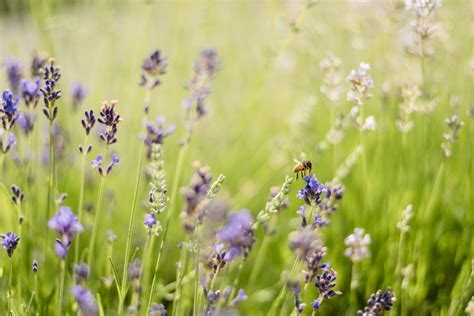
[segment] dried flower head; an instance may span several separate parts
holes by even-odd
[[[344,243],[348,248],[345,249],[344,254],[346,257],[350,258],[352,262],[360,262],[366,258],[370,257],[370,252],[369,247],[371,243],[371,239],[369,234],[364,234],[364,229],[360,228],[355,228],[354,233],[348,236],[344,239]]]

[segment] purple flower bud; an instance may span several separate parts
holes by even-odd
[[[144,224],[150,229],[151,229],[155,226],[157,222],[156,219],[156,215],[153,213],[149,214],[145,214],[144,217]]]
[[[231,301],[230,306],[234,306],[238,304],[239,302],[244,301],[248,299],[248,297],[242,288],[238,292],[237,296]]]
[[[40,78],[37,77],[33,80],[22,80],[21,83],[21,95],[27,107],[30,107],[35,108],[39,99],[41,95],[40,86]]]
[[[98,306],[94,298],[89,290],[78,285],[71,287],[71,292],[75,299],[81,311],[83,316],[95,316],[99,314]]]
[[[5,62],[4,66],[10,86],[13,91],[18,92],[20,87],[20,84],[23,73],[23,71],[19,61],[12,59],[7,59]]]
[[[16,234],[12,232],[8,232],[7,234],[0,234],[0,238],[4,239],[3,240],[2,245],[7,251],[8,256],[11,258],[17,246],[20,239]]]
[[[72,102],[74,108],[77,108],[82,105],[87,94],[87,90],[86,87],[79,83],[76,83],[71,86],[71,90]]]
[[[58,255],[63,259],[65,258],[70,245],[74,236],[78,233],[83,231],[83,226],[78,222],[78,218],[74,215],[69,207],[64,206],[59,209],[58,213],[49,220],[48,223],[49,228],[53,229],[58,233],[59,237],[56,241],[56,246],[55,250]]]

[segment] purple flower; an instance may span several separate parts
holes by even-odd
[[[18,92],[20,87],[20,84],[23,73],[22,68],[19,61],[12,59],[7,59],[5,62],[4,66],[10,86],[13,91]]]
[[[302,219],[301,225],[303,228],[307,226],[307,222],[305,214],[306,207],[303,204],[297,212],[296,212]]]
[[[254,234],[252,226],[254,221],[248,210],[244,209],[240,211],[229,214],[229,220],[226,226],[217,232],[217,237],[219,241],[229,244],[229,251],[236,251],[246,257],[251,249],[255,241]]]
[[[140,85],[145,86],[150,89],[154,88],[161,84],[161,80],[157,77],[166,73],[167,63],[166,59],[159,50],[154,50],[144,61],[142,65],[143,72],[141,78]]]
[[[209,78],[211,78],[218,69],[220,65],[220,61],[217,52],[214,48],[204,48],[201,52],[198,58],[195,62],[194,66],[194,70],[199,76],[203,76]]]
[[[102,104],[101,110],[99,114],[98,122],[106,129],[100,134],[100,138],[109,145],[115,143],[117,140],[116,136],[118,123],[122,122],[121,116],[115,111],[115,107],[117,103],[116,99],[111,101],[104,101]]]
[[[153,303],[150,308],[148,315],[151,316],[167,316],[168,314],[167,310],[166,309],[163,304],[159,304]]]
[[[85,283],[85,282],[88,278],[90,274],[90,270],[87,264],[83,263],[81,263],[78,265],[74,264],[73,266],[73,270],[75,275],[75,281],[77,285]]]
[[[33,80],[22,80],[21,83],[21,95],[27,107],[30,107],[35,108],[41,95],[40,86],[40,78],[37,77]]]
[[[151,229],[155,226],[157,222],[156,219],[156,215],[153,213],[149,214],[145,214],[144,217],[144,224],[150,229]]]
[[[147,155],[150,159],[151,155],[152,149],[153,144],[163,144],[164,139],[168,136],[173,133],[176,127],[174,124],[169,125],[165,130],[164,125],[165,118],[162,116],[158,116],[156,119],[156,126],[149,122],[146,123],[146,134],[144,137],[144,141],[148,148]]]
[[[33,112],[32,114],[26,113],[21,113],[18,117],[17,122],[21,129],[25,135],[29,135],[33,130],[35,121],[36,121],[36,116]]]
[[[43,77],[45,86],[39,89],[43,95],[44,105],[43,114],[52,122],[56,117],[58,109],[55,103],[61,96],[61,90],[57,89],[57,85],[61,76],[60,67],[56,66],[54,60],[50,58],[50,65],[43,68],[44,73]]]
[[[48,223],[49,228],[53,229],[58,233],[59,237],[56,241],[56,246],[55,250],[58,255],[63,259],[65,259],[70,245],[74,236],[78,233],[83,231],[83,227],[78,221],[78,217],[74,215],[69,207],[63,206],[59,209],[58,213],[49,220]]]
[[[238,292],[237,296],[231,301],[230,306],[236,306],[239,302],[244,301],[248,299],[248,297],[243,289],[240,289]]]
[[[4,239],[3,240],[2,245],[7,251],[8,256],[11,258],[17,246],[20,239],[16,234],[12,232],[8,232],[7,234],[0,234],[0,238]]]
[[[325,186],[320,183],[315,176],[313,172],[310,176],[305,176],[304,179],[307,183],[305,187],[298,192],[297,197],[299,199],[303,199],[309,206],[315,205],[319,205],[321,201],[321,197],[323,193],[327,194],[327,190]]]
[[[5,132],[5,130],[1,128],[0,129],[0,150],[4,153],[6,153],[12,148],[16,145],[16,139],[13,133],[12,132],[8,132],[6,143],[3,142],[3,136]]]
[[[2,125],[4,129],[9,130],[12,128],[19,114],[18,109],[19,98],[10,91],[9,90],[5,90],[2,95],[0,113],[4,113],[1,115]]]
[[[44,56],[40,56],[37,52],[35,52],[32,59],[30,68],[32,76],[40,76],[41,74],[41,72],[45,65],[48,60],[48,58]]]
[[[368,301],[366,306],[363,311],[358,311],[357,314],[359,316],[378,316],[382,315],[385,311],[389,311],[391,310],[396,299],[395,293],[393,293],[389,287],[383,292],[379,290],[374,294],[371,295]]]
[[[306,305],[299,300],[300,288],[301,287],[297,284],[294,289],[293,292],[295,298],[294,300],[294,304],[296,309],[298,313],[302,313]]]
[[[75,299],[81,311],[82,315],[87,316],[95,316],[99,314],[98,306],[95,300],[90,291],[86,288],[76,285],[71,288],[71,292]]]
[[[97,155],[96,159],[91,161],[92,166],[93,168],[97,168],[99,173],[103,176],[107,176],[111,171],[114,165],[118,164],[119,162],[119,158],[117,155],[113,154],[111,160],[111,161],[105,170],[102,165],[103,159],[102,155],[98,154],[100,155]]]
[[[335,280],[336,282],[336,271],[330,268],[330,263],[322,264],[322,270],[320,274],[316,275],[315,285],[319,292],[319,295],[317,299],[313,301],[312,305],[314,310],[318,310],[321,305],[322,301],[341,294],[341,292],[333,290],[336,285]]]
[[[86,87],[79,83],[76,83],[71,86],[71,90],[72,102],[74,108],[78,108],[83,102],[87,94],[87,90]]]

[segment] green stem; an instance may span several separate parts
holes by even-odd
[[[65,260],[61,260],[61,274],[59,282],[59,291],[57,311],[57,315],[60,316],[62,313],[63,298],[65,277]]]
[[[9,288],[8,290],[9,292],[7,296],[8,298],[8,307],[7,314],[10,315],[11,310],[12,306],[13,288],[12,284],[13,272],[13,260],[10,256],[9,258]]]
[[[296,257],[290,271],[288,277],[283,283],[283,285],[279,293],[279,294],[273,303],[269,311],[268,315],[275,315],[278,308],[284,298],[287,285],[293,274],[296,268],[298,261]]]
[[[434,186],[432,192],[431,192],[427,207],[424,215],[423,218],[426,219],[430,218],[434,203],[438,194],[440,183],[442,172],[443,174],[445,164],[443,159],[441,163],[436,176]]]
[[[155,265],[151,287],[149,295],[147,307],[147,311],[149,310],[153,297],[154,291],[156,284],[157,275],[161,258],[163,252],[164,246],[166,240],[170,222],[171,217],[177,207],[176,206],[176,201],[182,169],[184,159],[188,146],[186,142],[180,149],[176,166],[170,203],[171,207],[168,212],[166,222],[164,228],[157,259]]]
[[[255,284],[256,279],[259,274],[262,267],[265,259],[266,259],[266,254],[270,239],[270,235],[267,233],[265,233],[260,247],[257,254],[257,258],[252,270],[249,280],[249,284]],[[271,216],[271,218],[267,229],[271,232],[272,231],[276,221],[276,216]]]
[[[227,299],[227,301],[231,299],[235,296],[242,272],[245,259],[246,258],[241,258],[238,268],[237,273],[234,279],[232,286],[232,290],[230,295]]]
[[[85,166],[87,151],[87,147],[88,135],[86,134],[84,142],[83,151],[81,159],[80,183],[80,189],[78,207],[78,219],[80,223],[82,222],[83,206],[84,199],[85,179]],[[76,238],[75,249],[74,262],[78,262],[80,243],[80,234],[78,234]]]
[[[99,225],[99,223],[101,215],[103,194],[105,183],[106,176],[105,175],[101,175],[100,189],[99,190],[97,206],[97,211],[95,216],[93,230],[90,242],[88,258],[88,266],[92,268],[92,259],[94,256],[95,241],[96,241]],[[107,160],[108,150],[109,150],[109,146],[107,143],[106,148],[106,152],[104,160],[105,161]]]
[[[180,301],[181,295],[181,288],[182,282],[184,278],[188,260],[188,253],[187,248],[183,246],[181,250],[180,260],[180,264],[177,266],[176,281],[177,279],[176,284],[175,295],[173,301],[173,316],[176,315],[180,315],[179,310],[180,310],[181,300]]]
[[[125,288],[127,284],[127,273],[126,273],[130,258],[129,257],[131,242],[133,231],[133,224],[136,211],[136,207],[138,196],[139,186],[141,178],[142,170],[142,162],[144,146],[144,142],[145,141],[141,140],[138,165],[136,176],[135,186],[131,213],[130,213],[125,252],[123,271],[122,275],[121,288],[123,294],[125,292]],[[119,302],[118,312],[120,315],[123,311],[123,309],[125,294]]]
[[[201,230],[201,226],[198,222],[196,217],[195,226],[195,236],[194,238],[196,246],[195,253],[196,251],[195,260],[195,269],[194,290],[193,311],[193,315],[197,315],[199,311],[199,300],[198,296],[199,290],[199,258],[200,254],[199,241]]]

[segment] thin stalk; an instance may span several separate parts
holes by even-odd
[[[8,308],[7,313],[9,316],[11,311],[12,305],[13,289],[12,285],[13,271],[13,260],[10,256],[9,258],[9,292],[7,296],[8,296]]]
[[[78,218],[79,222],[82,222],[83,206],[84,199],[85,179],[85,166],[87,151],[87,147],[88,135],[86,134],[84,142],[83,151],[81,159],[80,183],[80,189],[78,207]],[[76,237],[75,249],[74,262],[78,262],[79,253],[80,239],[80,235],[79,233]]]
[[[298,261],[296,257],[290,271],[288,277],[283,283],[283,285],[279,293],[279,294],[273,303],[268,313],[268,315],[275,315],[278,308],[284,298],[287,285],[293,274],[296,268]]]
[[[267,233],[265,233],[260,247],[257,254],[257,258],[252,270],[249,280],[249,284],[255,284],[256,279],[259,274],[264,262],[265,258],[266,258],[266,254],[270,239],[270,235]],[[268,231],[272,231],[276,221],[276,216],[271,216],[271,218],[268,227]]]
[[[176,207],[175,203],[176,201],[179,184],[181,176],[182,168],[184,157],[188,147],[187,143],[184,143],[180,149],[176,166],[173,184],[170,203],[171,207],[168,212],[166,221],[164,229],[156,262],[150,291],[147,306],[147,311],[150,308],[153,297],[154,290],[156,285],[157,273],[158,273],[159,265],[163,251],[169,227],[171,217]]]
[[[232,286],[232,290],[230,295],[227,299],[227,301],[235,296],[237,287],[239,283],[243,268],[243,263],[244,265],[245,258],[241,258],[238,268],[237,273],[234,279]]]
[[[139,186],[141,178],[142,170],[142,163],[144,146],[144,142],[142,139],[140,145],[138,166],[136,176],[135,186],[133,199],[132,204],[132,209],[130,214],[127,235],[127,240],[126,244],[123,271],[122,275],[121,288],[123,294],[127,285],[127,276],[126,271],[130,260],[129,256],[130,252],[131,242],[133,231],[133,223],[136,211],[136,207],[138,196]],[[123,307],[125,296],[125,294],[119,302],[118,312],[120,315],[123,311]]]
[[[63,298],[65,278],[65,260],[61,260],[61,274],[59,282],[59,294],[58,298],[57,315],[60,316],[62,313]]]
[[[349,296],[350,314],[354,314],[354,306],[357,306],[357,299],[356,290],[358,286],[358,279],[356,263],[353,262],[352,265],[351,269],[350,290]]]
[[[93,230],[90,242],[88,258],[88,266],[92,268],[92,259],[94,256],[95,241],[96,241],[99,224],[100,217],[101,215],[103,194],[105,183],[106,176],[102,175],[101,174],[101,179],[99,192],[98,196],[97,209],[95,217],[94,222]],[[109,149],[109,145],[107,143],[106,148],[105,161],[107,157]]]
[[[433,206],[434,206],[435,198],[438,194],[441,177],[442,174],[445,166],[444,159],[441,163],[436,176],[434,186],[432,192],[431,192],[427,207],[424,215],[423,218],[426,219],[430,218]]]
[[[201,225],[198,224],[197,217],[196,219],[195,224],[196,229],[195,230],[195,236],[194,238],[196,246],[195,253],[196,251],[195,260],[195,271],[194,290],[193,311],[193,315],[197,315],[199,306],[199,301],[198,297],[199,289],[199,258],[200,254],[199,241],[201,230]]]
[[[179,314],[181,299],[180,301],[181,293],[181,288],[182,282],[185,276],[184,273],[186,270],[188,259],[188,252],[184,246],[183,246],[181,250],[181,256],[180,254],[181,261],[180,259],[181,264],[177,266],[176,279],[176,284],[175,295],[173,301],[173,316],[177,315],[181,315]]]

